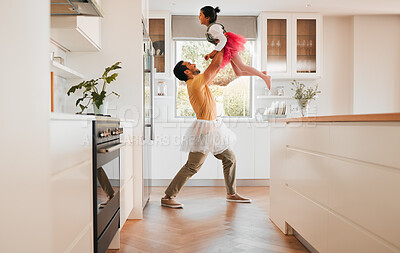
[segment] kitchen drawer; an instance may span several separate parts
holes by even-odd
[[[287,142],[284,144],[291,146],[302,149],[321,152],[324,153],[329,153],[329,124],[319,123],[318,124],[311,122],[305,122],[301,123],[290,123],[286,125]]]
[[[327,235],[328,213],[327,209],[323,208],[319,205],[315,203],[294,191],[289,188],[286,188],[286,192],[287,210],[286,222],[293,228],[308,242],[317,250],[320,252],[327,252]]]
[[[297,191],[311,199],[326,206],[328,203],[328,192],[329,162],[329,158],[324,156],[316,155],[288,148],[286,157],[287,161],[286,167],[285,180],[289,187]]]
[[[400,168],[400,157],[399,153],[400,147],[400,123],[396,122],[390,123],[383,123],[354,123],[332,124],[331,129],[331,136],[332,152],[333,154],[359,160],[393,167]]]
[[[92,165],[90,160],[56,174],[51,177],[51,185],[52,213],[51,222],[53,230],[53,252],[64,252],[69,248],[73,247],[74,242],[81,240],[82,234],[92,222],[93,217],[92,184]]]
[[[50,120],[50,154],[52,174],[55,174],[88,160],[92,160],[92,125],[90,120]]]
[[[378,236],[385,239],[395,245],[400,249],[400,242],[397,230],[400,225],[400,203],[395,193],[400,193],[400,170],[387,168],[363,163],[345,161],[333,159],[332,162],[331,172],[328,180],[330,188],[329,195],[330,202],[329,207],[338,213],[343,216],[369,231],[371,231]]]
[[[395,249],[386,245],[383,241],[364,230],[360,230],[358,227],[351,224],[342,219],[335,215],[329,213],[328,220],[328,235],[327,233],[328,241],[328,253],[339,253],[337,252],[346,253],[392,253],[399,252],[399,249]]]

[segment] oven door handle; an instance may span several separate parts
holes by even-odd
[[[111,147],[106,148],[98,149],[98,153],[109,153],[117,150],[126,145],[126,143],[122,143],[115,145]]]

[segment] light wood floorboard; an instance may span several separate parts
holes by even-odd
[[[225,196],[226,192],[224,187],[184,187],[176,199],[185,205],[183,209],[172,209],[160,206],[160,199],[164,194],[165,187],[153,187],[150,201],[145,209],[143,220],[127,220],[121,232],[121,250],[108,250],[109,253],[119,252],[124,253],[148,252],[167,253],[205,253],[224,252],[229,253],[244,252],[259,253],[257,252],[288,253],[308,252],[304,246],[293,236],[286,236],[268,219],[269,207],[269,187],[238,187],[238,193],[253,200],[252,204],[225,202]]]

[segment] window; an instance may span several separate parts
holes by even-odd
[[[237,77],[234,72],[230,64],[228,64],[225,68],[220,71],[210,86],[210,89],[213,94],[217,104],[217,114],[221,117],[251,117],[251,96],[252,78],[247,76]],[[189,61],[196,64],[197,68],[202,72],[207,68],[211,61],[205,61],[203,56],[214,50],[214,45],[206,41],[176,41],[176,62],[180,60]],[[187,90],[185,82],[176,79],[176,106],[175,115],[178,117],[194,117],[195,114],[189,102]],[[244,63],[250,65],[252,61],[252,57],[254,45],[254,41],[247,41],[245,49],[241,54],[242,59]]]

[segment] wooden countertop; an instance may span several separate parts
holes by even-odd
[[[385,113],[383,114],[363,114],[343,115],[321,116],[308,117],[290,118],[280,118],[271,122],[284,122],[288,123],[293,122],[400,122],[400,113]]]

